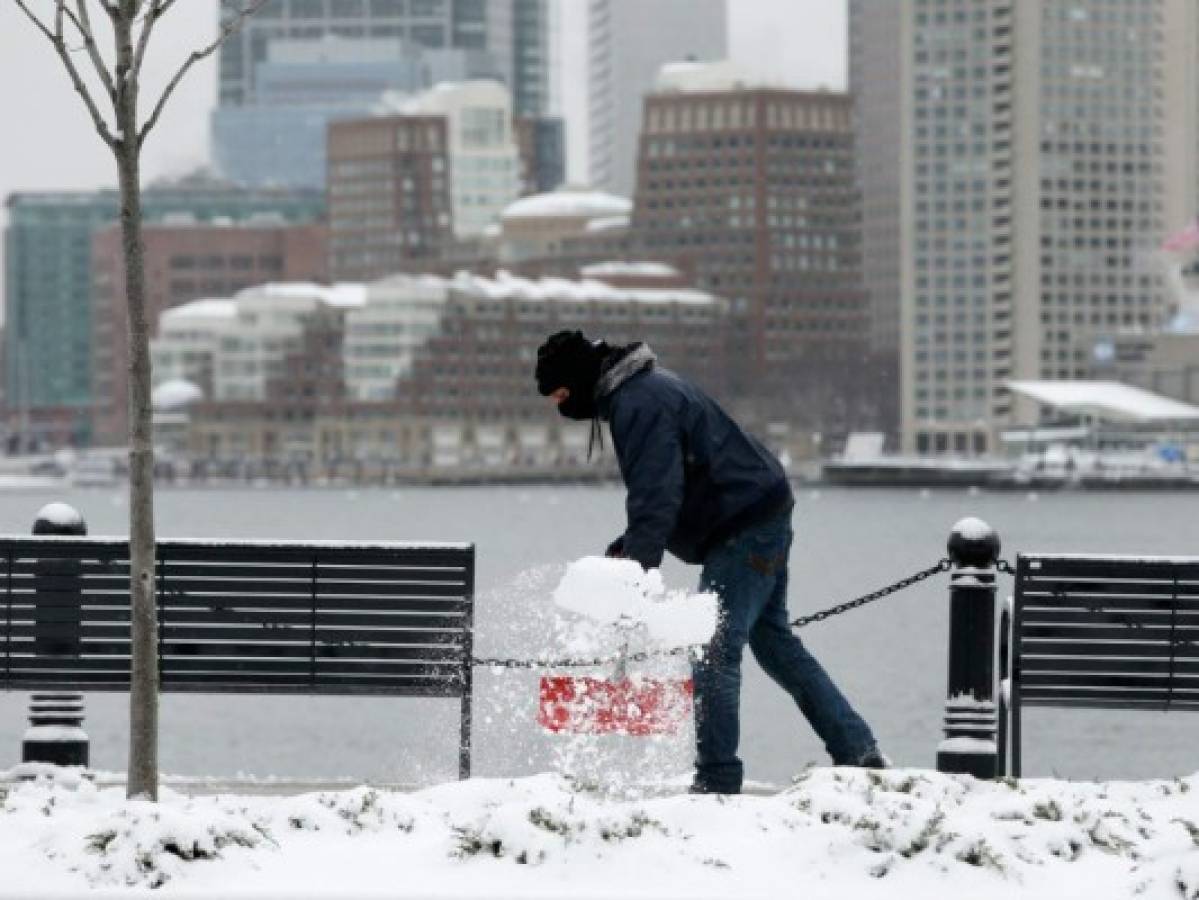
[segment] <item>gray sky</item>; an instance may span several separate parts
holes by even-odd
[[[0,149],[0,199],[15,191],[90,188],[115,184],[114,164],[108,150],[102,145],[48,42],[36,32],[11,0],[0,0],[0,122],[5,123]],[[756,71],[797,86],[843,88],[846,80],[846,0],[729,0],[731,56]],[[144,150],[143,175],[148,179],[167,174],[181,174],[207,161],[207,116],[216,99],[216,64],[212,57],[195,66],[175,94]],[[190,50],[214,37],[216,0],[184,0],[161,24],[147,59],[147,89],[143,89],[142,106],[146,109]],[[560,0],[570,8],[563,17],[568,24],[587,0]],[[76,53],[81,68],[87,60]]]

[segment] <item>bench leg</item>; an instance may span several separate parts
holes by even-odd
[[[469,779],[471,774],[471,757],[472,707],[470,685],[468,680],[466,690],[463,694],[461,700],[460,733],[459,774],[460,779]]]
[[[1022,733],[1020,699],[1013,678],[1013,688],[1010,714],[1011,732],[1011,766],[1010,774],[1015,778],[1021,777],[1022,771]]]
[[[1008,763],[1009,759],[1008,750],[1009,724],[1010,707],[1006,697],[1006,681],[1000,681],[999,689],[997,735],[997,775],[1001,777],[1008,775]]]

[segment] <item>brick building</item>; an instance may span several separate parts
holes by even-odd
[[[201,298],[230,296],[251,285],[284,281],[325,281],[327,277],[327,229],[321,224],[294,225],[268,221],[221,224],[183,220],[145,225],[146,314],[154,336],[160,316],[164,311]],[[121,444],[127,437],[128,338],[123,299],[126,291],[120,227],[114,224],[100,229],[92,240],[93,297],[92,358],[93,436],[98,444]]]
[[[698,287],[727,296],[732,303],[730,360],[738,410],[758,425],[773,421],[804,430],[828,433],[877,426],[881,415],[870,357],[869,309],[861,280],[859,210],[855,180],[852,104],[849,95],[751,86],[729,65],[680,64],[664,67],[655,93],[646,96],[633,215],[634,236],[644,257],[667,260],[694,274]]]
[[[335,475],[378,477],[381,473],[438,470],[586,467],[587,427],[561,419],[533,387],[535,348],[554,330],[578,327],[616,343],[638,339],[649,342],[665,365],[692,377],[720,396],[725,302],[685,285],[676,271],[647,265],[610,266],[582,279],[459,276],[396,276],[380,282],[323,292],[301,285],[278,285],[266,292],[244,292],[235,299],[238,339],[210,341],[210,369],[231,374],[217,379],[211,399],[190,408],[189,444],[192,457],[218,470],[293,471],[303,478]],[[380,396],[369,363],[402,357],[389,398]],[[227,335],[224,311],[198,310],[195,327]],[[159,355],[192,346],[184,335],[171,333],[154,348]],[[376,341],[367,345],[358,330],[368,323]],[[408,347],[402,339],[419,328],[423,339]],[[239,374],[253,358],[257,381]],[[383,357],[373,351],[391,345]]]
[[[439,115],[404,115],[333,122],[328,131],[328,186],[330,229],[330,269],[335,280],[371,280],[437,261],[453,236],[447,118]]]

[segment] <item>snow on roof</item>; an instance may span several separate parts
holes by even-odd
[[[166,322],[177,318],[197,317],[231,319],[235,317],[237,312],[237,305],[234,300],[226,299],[201,299],[179,305],[164,311],[160,317],[160,321]]]
[[[586,278],[575,280],[553,277],[531,279],[515,276],[501,269],[492,279],[463,271],[456,274],[451,283],[452,287],[461,292],[491,299],[560,302],[672,303],[706,305],[718,302],[711,294],[700,290],[685,288],[617,288],[600,281]]]
[[[630,215],[633,203],[627,198],[599,191],[571,188],[563,188],[555,191],[533,195],[519,199],[505,208],[501,215],[502,220],[537,218],[581,218],[598,219]]]
[[[1045,405],[1071,412],[1091,415],[1105,419],[1143,422],[1199,419],[1199,408],[1138,388],[1117,382],[1103,381],[1020,381],[1007,381],[1007,386],[1013,391]]]
[[[332,285],[322,285],[306,282],[273,282],[251,287],[240,293],[240,295],[274,298],[316,298],[331,306],[338,307],[361,307],[367,302],[367,285],[360,283],[340,283]]]
[[[701,62],[697,61],[679,61],[667,63],[660,67],[656,81],[656,90],[661,91],[700,92],[722,92],[743,89],[778,87],[778,83],[773,83],[730,60]]]
[[[583,266],[579,272],[585,277],[633,276],[640,277],[677,277],[681,273],[674,267],[665,263],[650,261],[633,261],[611,260]]]

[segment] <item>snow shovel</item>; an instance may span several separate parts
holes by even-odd
[[[615,627],[627,631],[612,678],[561,676],[541,677],[538,721],[547,730],[556,733],[592,734],[619,734],[635,736],[674,734],[691,715],[693,684],[691,679],[673,680],[626,674],[628,648],[627,633],[638,624],[622,617]]]

